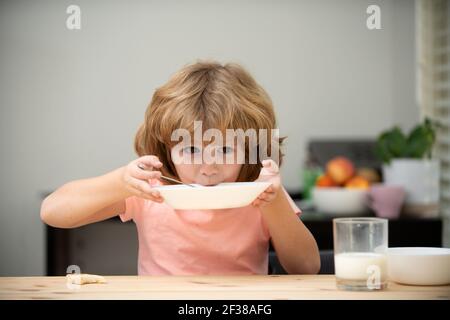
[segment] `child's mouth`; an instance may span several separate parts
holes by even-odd
[[[214,186],[220,184],[220,182],[216,182],[218,183],[196,183],[203,186]]]

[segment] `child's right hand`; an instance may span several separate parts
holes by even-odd
[[[156,156],[151,155],[147,155],[134,160],[124,167],[123,175],[122,178],[126,189],[133,195],[143,198],[158,202],[163,202],[164,200],[158,191],[151,187],[149,180],[152,179],[158,179],[161,175],[161,171],[154,171],[154,168],[161,168],[162,164]]]

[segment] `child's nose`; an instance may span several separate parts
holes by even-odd
[[[200,170],[201,174],[206,176],[209,177],[217,174],[218,172],[217,166],[214,164],[203,164]]]

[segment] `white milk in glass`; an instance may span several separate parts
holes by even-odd
[[[388,236],[388,220],[386,219],[367,217],[356,217],[352,218],[333,218],[334,256],[336,282],[338,289],[363,291],[376,290],[382,290],[387,288],[387,258]]]
[[[387,279],[387,257],[385,254],[357,252],[353,252],[349,253],[342,253],[335,255],[335,275],[338,280],[344,280],[348,283],[349,279],[355,285],[367,286],[368,281],[375,285],[378,283],[383,287]]]

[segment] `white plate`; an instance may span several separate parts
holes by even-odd
[[[184,185],[174,185],[158,186],[154,188],[159,190],[166,203],[176,209],[188,210],[195,209],[223,209],[241,207],[249,205],[261,193],[270,186],[271,182],[236,182],[234,183],[223,183],[213,186],[208,186],[196,185],[195,188]]]
[[[388,248],[388,271],[389,279],[399,283],[413,285],[441,285],[450,284],[450,248],[415,247],[401,247],[397,248]]]

